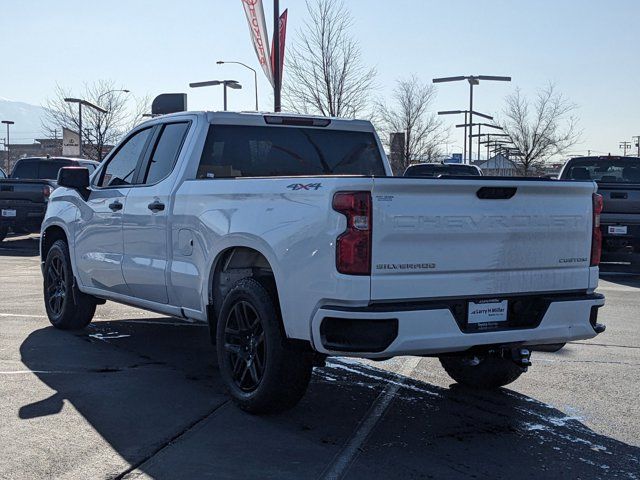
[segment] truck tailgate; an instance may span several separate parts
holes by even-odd
[[[592,228],[592,195],[595,191],[594,183],[513,179],[515,180],[473,178],[463,179],[378,178],[374,179],[371,296],[372,300],[483,296],[537,292],[551,292],[584,290],[589,287],[589,271]]]

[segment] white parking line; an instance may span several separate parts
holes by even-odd
[[[359,453],[362,446],[370,434],[377,424],[383,417],[385,413],[398,391],[403,385],[405,381],[401,380],[399,382],[389,383],[376,399],[368,411],[359,424],[356,430],[347,442],[343,449],[337,454],[333,462],[324,475],[323,478],[327,480],[337,480],[343,476]],[[404,363],[397,373],[403,377],[407,377],[411,375],[420,362],[421,358],[417,357],[409,357]]]
[[[18,371],[0,371],[0,375],[5,375],[28,374],[66,374],[77,373],[79,372],[63,371],[56,371],[34,370],[20,370]]]
[[[145,324],[172,326],[184,326],[207,327],[209,326],[203,322],[189,322],[185,321],[169,322],[161,320],[121,320],[115,319],[95,318],[94,321],[108,321],[122,323]],[[38,318],[47,319],[47,315],[37,315],[6,313],[0,313],[0,317],[32,318]]]
[[[0,317],[8,317],[29,318],[48,318],[44,315],[36,315],[22,314],[4,313],[0,313]]]

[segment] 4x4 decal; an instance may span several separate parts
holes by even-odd
[[[318,183],[302,184],[299,183],[295,184],[291,184],[286,187],[294,191],[301,190],[317,190],[322,187],[322,183]]]

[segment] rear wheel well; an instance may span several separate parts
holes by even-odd
[[[66,234],[62,228],[54,225],[47,228],[46,230],[42,232],[41,245],[41,262],[43,263],[46,261],[47,255],[50,249],[57,240],[63,240],[68,243]]]
[[[276,310],[280,313],[278,293],[272,268],[265,256],[258,251],[247,247],[232,247],[220,253],[214,267],[210,282],[208,319],[213,332],[215,332],[215,325],[225,297],[234,284],[244,278],[253,278],[259,282],[265,287],[273,299]]]

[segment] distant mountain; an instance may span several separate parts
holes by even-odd
[[[42,107],[22,102],[14,101],[0,97],[0,120],[11,120],[16,123],[10,127],[10,137],[11,143],[32,143],[35,138],[40,138],[45,137],[41,122],[44,111]],[[0,125],[0,138],[4,139],[6,135],[6,125]]]

